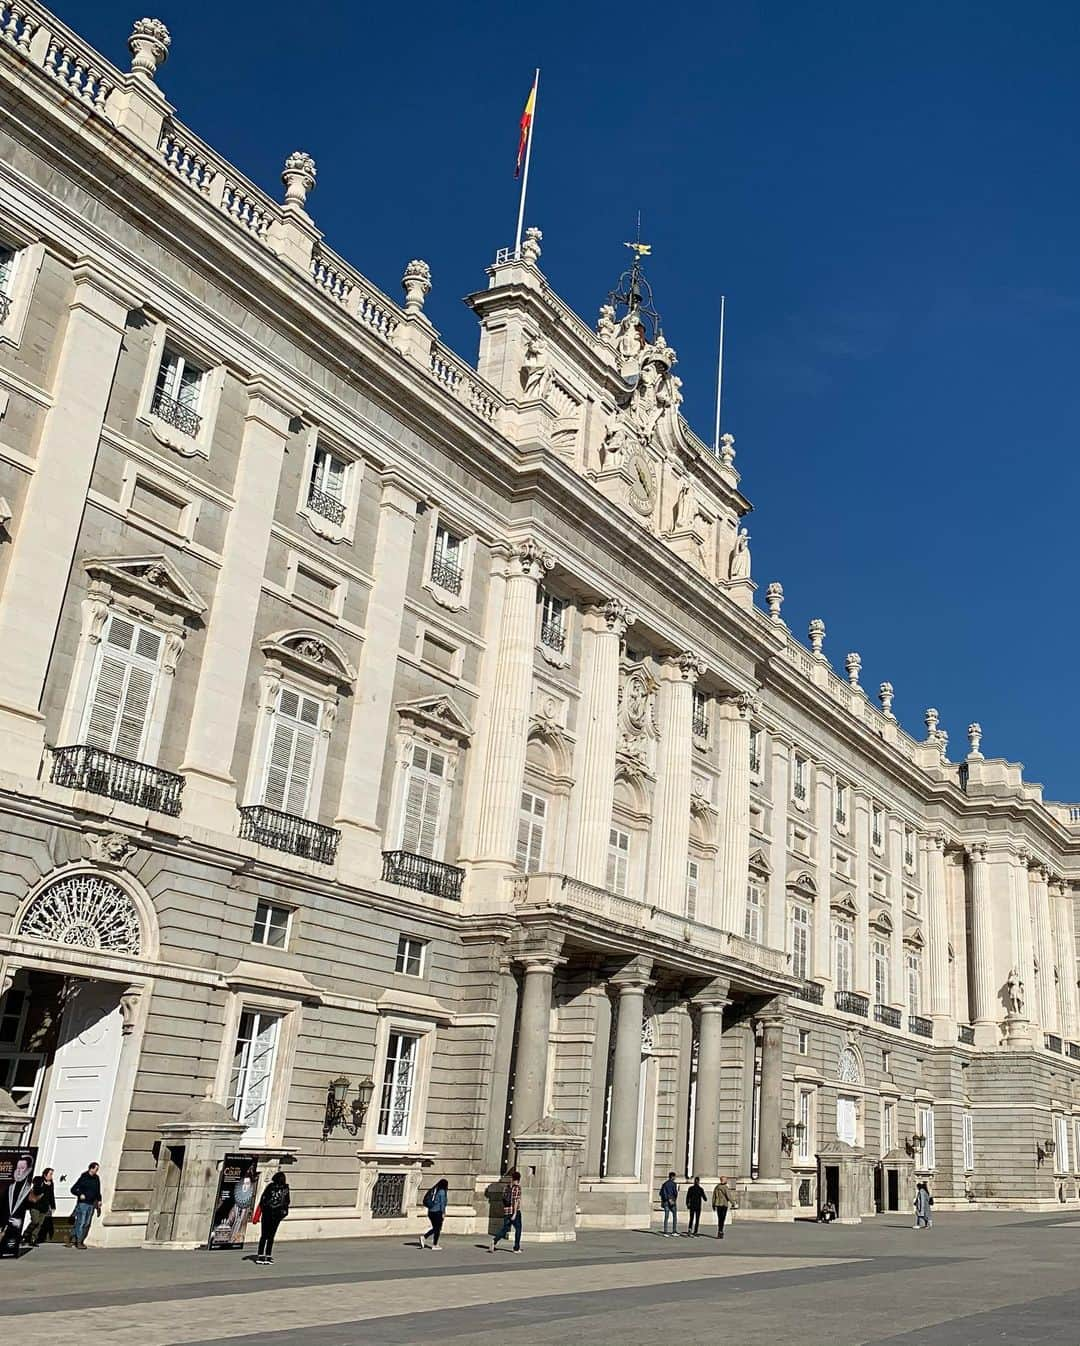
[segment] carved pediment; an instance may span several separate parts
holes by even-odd
[[[830,904],[831,910],[837,914],[853,918],[857,917],[857,908],[852,892],[846,892],[839,895],[834,896]]]
[[[869,912],[869,923],[872,928],[884,934],[891,934],[894,928],[891,915],[885,908],[875,907]]]
[[[396,708],[400,719],[461,746],[467,746],[473,735],[473,727],[449,696],[436,696],[401,704]]]
[[[905,927],[903,937],[904,944],[920,950],[925,947],[925,940],[920,927],[911,920],[905,920]]]
[[[292,630],[275,633],[260,643],[264,654],[318,682],[330,681],[344,687],[352,687],[356,678],[356,672],[341,647],[321,633],[309,630]]]
[[[192,619],[201,617],[206,611],[206,604],[169,559],[162,554],[127,557],[98,557],[85,560],[83,566],[91,581],[91,596],[111,596],[116,593],[132,595],[144,600],[155,609],[164,609]]]
[[[772,871],[772,867],[764,850],[759,848],[751,853],[749,860],[749,871],[765,875],[771,875]]]
[[[815,899],[818,893],[818,889],[816,881],[810,872],[802,868],[798,868],[789,872],[787,879],[787,887],[802,896],[811,899]]]

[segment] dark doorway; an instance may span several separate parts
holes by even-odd
[[[876,1212],[880,1213],[885,1209],[883,1199],[883,1169],[880,1164],[875,1166],[874,1171],[874,1204]]]
[[[887,1210],[896,1211],[900,1210],[899,1195],[899,1170],[891,1167],[887,1172]]]
[[[825,1199],[827,1203],[831,1203],[839,1212],[840,1192],[840,1170],[838,1165],[825,1165]]]

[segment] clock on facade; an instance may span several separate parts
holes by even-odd
[[[656,474],[654,466],[646,454],[639,449],[631,458],[629,464],[629,479],[628,496],[630,504],[639,512],[648,514],[652,512],[656,489]]]

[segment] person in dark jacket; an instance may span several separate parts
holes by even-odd
[[[678,1233],[677,1224],[678,1206],[677,1208],[678,1186],[675,1180],[676,1175],[672,1170],[659,1190],[659,1197],[663,1213],[663,1237],[676,1237]],[[667,1231],[670,1217],[671,1232]]]
[[[273,1263],[272,1251],[276,1234],[281,1222],[289,1213],[291,1195],[284,1172],[278,1171],[273,1176],[269,1184],[265,1187],[259,1203],[260,1219],[260,1236],[255,1263],[261,1265],[268,1265]]]
[[[71,1189],[71,1193],[76,1199],[71,1232],[69,1236],[67,1246],[85,1250],[85,1241],[95,1212],[100,1216],[102,1193],[100,1175],[100,1165],[96,1162],[90,1164]]]
[[[700,1185],[700,1178],[696,1175],[686,1192],[686,1204],[688,1212],[688,1229],[687,1236],[698,1236],[702,1207],[706,1199],[705,1189]]]
[[[53,1177],[54,1170],[50,1166],[33,1180],[29,1201],[30,1225],[25,1239],[29,1246],[36,1246],[41,1240],[45,1232],[47,1220],[51,1224],[52,1213],[55,1209],[55,1197]]]
[[[426,1195],[424,1201],[431,1227],[428,1233],[421,1235],[420,1244],[421,1249],[441,1250],[439,1241],[448,1202],[448,1182],[445,1178],[439,1180]],[[430,1237],[431,1241],[430,1246],[426,1240]]]

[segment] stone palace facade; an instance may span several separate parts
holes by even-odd
[[[832,1196],[846,1218],[908,1207],[914,1180],[926,1177],[941,1208],[1075,1204],[1080,1180],[1080,1044],[1076,948],[1080,808],[1046,802],[1016,764],[982,755],[977,724],[958,762],[932,709],[921,741],[899,728],[890,684],[869,695],[855,653],[834,673],[816,620],[804,646],[785,625],[778,583],[757,607],[733,439],[711,451],[679,417],[680,381],[637,258],[590,326],[561,301],[540,269],[541,233],[498,257],[469,303],[480,326],[476,369],[445,348],[425,313],[429,267],[408,261],[398,304],[327,247],[309,208],[317,168],[303,152],[285,160],[283,203],[268,197],[179,121],[159,81],[171,38],[154,19],[134,25],[130,72],[117,70],[33,0],[0,0],[0,1088],[0,1119],[67,1182],[92,1158],[104,1163],[106,1243],[184,1242],[183,1200],[196,1155],[237,1149],[292,1169],[291,1237],[391,1232],[437,1175],[451,1180],[450,1229],[487,1229],[492,1188],[515,1154],[559,1152],[568,1207],[530,1215],[547,1232],[642,1222],[668,1169],[737,1181],[746,1216],[788,1220]]]

